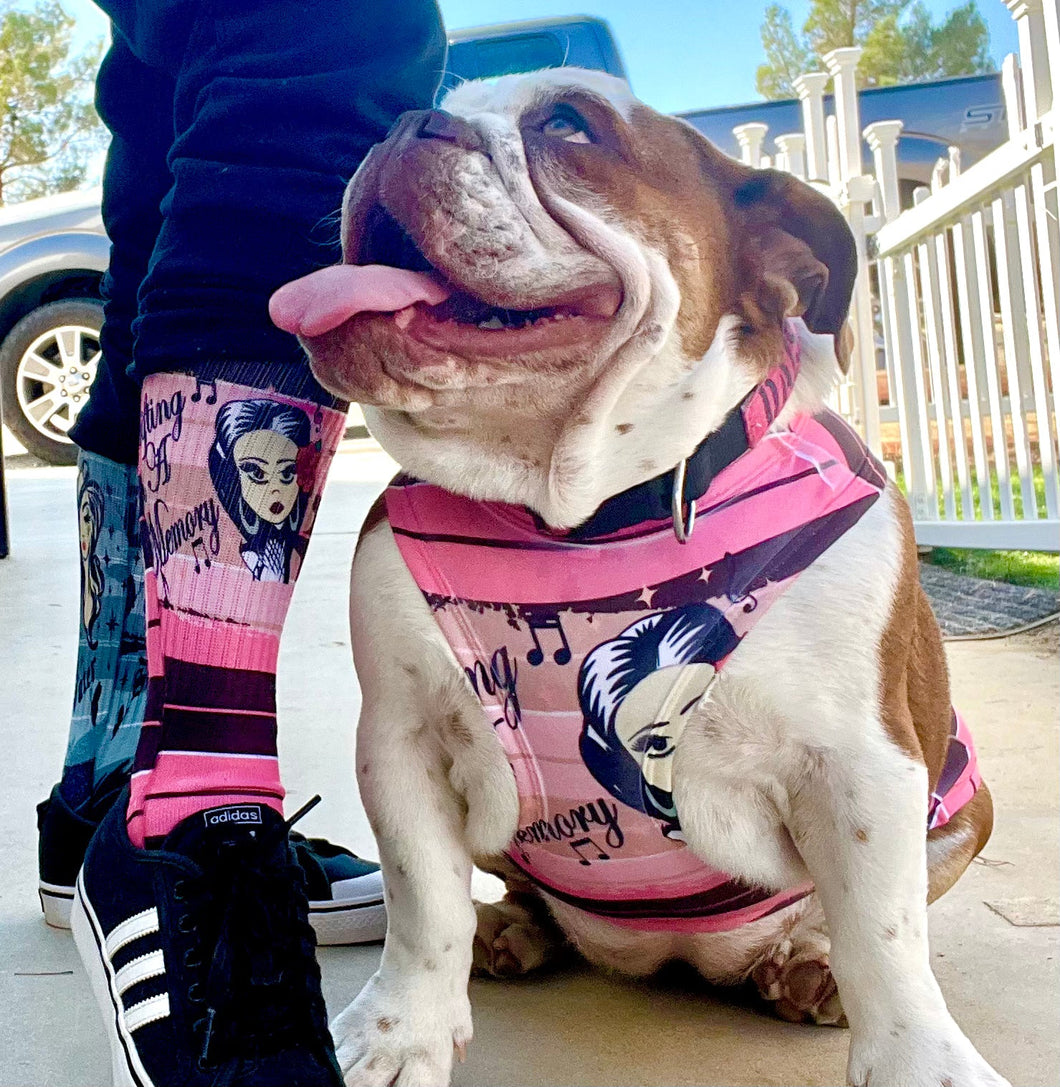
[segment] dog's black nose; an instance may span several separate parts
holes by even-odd
[[[426,112],[418,131],[419,137],[427,139],[437,139],[452,143],[467,151],[484,151],[484,145],[477,131],[465,121],[443,110],[431,110]]]

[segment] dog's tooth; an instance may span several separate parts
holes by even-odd
[[[405,330],[414,318],[415,311],[413,306],[408,306],[396,312],[394,316],[395,323],[399,329]]]
[[[494,316],[485,321],[477,323],[479,328],[492,330],[503,329],[507,327],[503,321],[499,316],[494,315]]]

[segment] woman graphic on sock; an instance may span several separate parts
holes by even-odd
[[[291,554],[304,552],[305,542],[299,533],[308,503],[310,488],[301,489],[299,475],[305,451],[310,449],[310,420],[300,408],[268,399],[233,400],[221,407],[216,419],[216,439],[209,453],[209,472],[221,503],[244,539],[240,554],[255,580],[289,583]]]
[[[672,757],[691,715],[716,675],[716,665],[735,649],[740,640],[721,611],[707,604],[693,604],[641,618],[612,640],[595,647],[581,665],[578,683],[579,700],[584,717],[579,749],[586,766],[600,784],[622,802],[661,821],[665,837],[682,837],[672,793]]]
[[[103,520],[103,494],[99,484],[89,478],[83,470],[79,473],[78,494],[78,512],[82,581],[82,622],[86,643],[90,649],[96,649],[97,643],[93,634],[93,628],[101,611],[104,588],[104,570],[97,551]]]

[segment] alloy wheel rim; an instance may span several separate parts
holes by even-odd
[[[69,431],[88,400],[89,390],[100,359],[99,331],[84,325],[70,324],[51,329],[34,340],[22,355],[16,371],[16,387],[19,406],[24,416],[38,433],[53,441],[70,443]]]

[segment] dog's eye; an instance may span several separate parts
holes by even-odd
[[[589,125],[576,110],[566,104],[557,104],[553,109],[551,114],[542,126],[541,130],[544,135],[560,139],[567,142],[587,144],[594,142]]]

